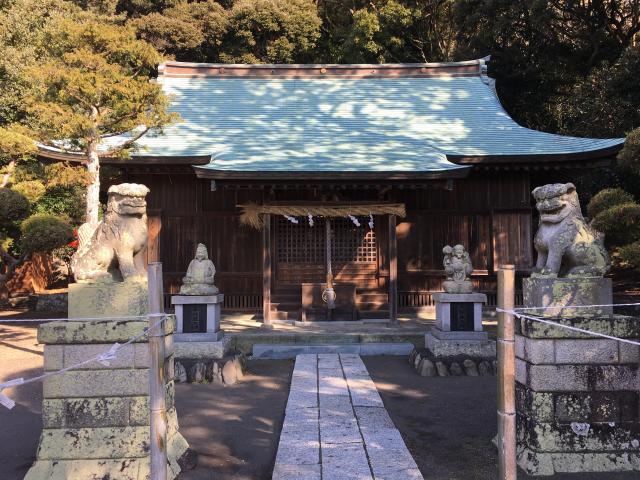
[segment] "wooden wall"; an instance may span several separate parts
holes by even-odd
[[[405,202],[408,216],[397,221],[399,292],[439,291],[442,279],[442,249],[444,245],[461,243],[468,247],[475,267],[474,280],[481,290],[495,289],[495,271],[500,264],[514,263],[520,272],[528,272],[533,262],[531,202],[529,172],[472,172],[467,179],[454,181],[447,190],[442,182],[430,188],[403,189],[395,187],[384,194],[384,200]],[[265,198],[281,200],[318,200],[320,193],[315,190],[225,189],[211,190],[210,181],[197,179],[194,174],[137,174],[129,171],[125,181],[144,183],[151,189],[148,199],[151,238],[157,238],[159,242],[151,242],[149,259],[162,261],[167,278],[166,293],[175,292],[199,242],[205,243],[217,268],[216,283],[226,295],[252,294],[257,299],[262,290],[261,232],[239,225],[236,204],[250,202],[263,202]],[[378,279],[381,288],[385,285],[388,271],[386,222],[378,222],[376,233],[379,249]],[[336,192],[339,198],[357,200],[379,200],[380,190],[376,188],[351,190],[346,186]]]

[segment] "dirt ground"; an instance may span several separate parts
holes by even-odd
[[[263,360],[248,362],[248,371],[242,382],[232,386],[212,384],[176,384],[176,405],[179,416],[180,431],[199,456],[197,469],[180,475],[180,480],[267,480],[271,478],[281,428],[283,422],[293,364],[293,360]]]
[[[364,362],[379,391],[385,405],[423,475],[426,480],[495,480],[497,476],[497,452],[491,441],[497,432],[496,411],[496,377],[419,377],[408,363],[406,357],[380,357],[363,357]],[[636,480],[640,477],[639,473],[597,474],[567,474],[544,477],[529,477],[519,470],[517,479],[582,480]]]
[[[496,452],[490,442],[496,431],[495,377],[464,377],[430,378],[418,376],[408,364],[405,357],[363,357],[389,412],[426,480],[492,480],[496,478]],[[199,454],[198,468],[180,475],[180,480],[261,480],[270,478],[284,414],[293,362],[285,360],[271,361],[249,361],[249,372],[242,382],[233,386],[206,384],[181,384],[176,386],[176,402],[179,414],[180,431]],[[34,459],[41,428],[41,383],[36,383],[5,391],[18,404],[11,412],[0,406],[0,480],[21,480]],[[0,325],[0,381],[20,376],[27,378],[40,374],[42,365],[42,347],[37,344],[34,325]],[[554,480],[631,480],[639,477],[635,474],[580,474],[545,477]],[[519,472],[519,480],[530,478]]]

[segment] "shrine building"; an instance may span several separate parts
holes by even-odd
[[[453,63],[357,65],[234,65],[167,62],[160,66],[158,80],[171,98],[171,107],[182,119],[159,132],[143,135],[131,159],[102,161],[122,169],[121,180],[147,184],[150,240],[148,260],[163,262],[167,294],[177,291],[198,243],[205,243],[217,270],[216,284],[225,296],[224,309],[260,313],[266,322],[300,319],[302,285],[325,283],[329,268],[339,296],[344,285],[353,287],[356,318],[395,318],[397,312],[432,305],[431,293],[442,289],[442,247],[461,243],[469,250],[474,268],[472,279],[477,289],[495,299],[496,272],[500,264],[515,264],[520,276],[529,272],[533,264],[534,208],[530,191],[537,185],[574,179],[578,170],[609,166],[623,144],[623,139],[574,138],[531,130],[518,125],[502,107],[491,78],[486,75],[486,59]],[[41,155],[60,158],[59,153],[43,151]]]

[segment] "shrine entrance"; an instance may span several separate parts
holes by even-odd
[[[379,270],[378,253],[375,230],[364,221],[335,217],[302,218],[296,223],[282,216],[274,218],[274,302],[277,315],[284,315],[287,310],[293,308],[293,314],[299,321],[347,321],[359,319],[359,297],[378,293],[385,297],[385,292],[378,289]],[[286,302],[297,297],[298,301],[293,305]],[[380,305],[386,303],[387,298],[378,298]]]
[[[242,211],[240,219],[243,224],[262,229],[263,249],[263,313],[265,324],[274,321],[345,320],[378,319],[395,321],[397,313],[397,262],[396,217],[405,215],[405,204],[378,202],[355,202],[347,204],[323,202],[306,202],[302,204],[287,203],[258,205],[254,204],[239,205]]]

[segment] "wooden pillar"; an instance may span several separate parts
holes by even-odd
[[[263,217],[264,226],[262,231],[263,255],[263,322],[265,326],[271,325],[271,315],[270,311],[271,303],[271,284],[272,270],[271,247],[271,214],[264,214]]]
[[[497,347],[498,376],[497,381],[497,406],[498,434],[497,438],[498,456],[498,480],[516,480],[517,471],[516,458],[516,420],[515,397],[515,323],[513,315],[505,312],[500,312],[498,316]],[[498,308],[508,311],[512,311],[515,303],[515,267],[511,265],[504,265],[499,268],[498,275]]]
[[[150,475],[155,480],[167,480],[167,456],[166,441],[167,433],[165,395],[164,363],[165,357],[165,330],[163,318],[164,314],[162,263],[154,262],[148,265],[148,283],[149,313],[148,322],[149,356],[150,360],[149,371],[149,397],[150,419]]]
[[[389,251],[389,279],[388,292],[389,314],[389,320],[393,323],[397,322],[397,304],[398,300],[397,281],[397,247],[396,224],[396,215],[389,215],[389,233],[388,237]]]

